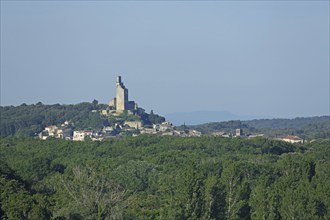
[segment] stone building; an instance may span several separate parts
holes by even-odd
[[[241,128],[237,128],[236,131],[236,137],[240,137],[243,136],[243,132]]]
[[[39,133],[39,138],[43,140],[45,140],[50,137],[58,138],[63,139],[70,139],[72,135],[72,130],[70,127],[66,127],[70,124],[63,124],[59,127],[58,127],[55,125],[47,126],[43,131]]]
[[[121,79],[121,75],[117,77],[116,86],[116,97],[112,99],[109,103],[109,107],[107,113],[111,113],[120,114],[124,112],[126,110],[130,113],[132,113],[138,109],[137,104],[133,101],[129,101],[128,96],[128,90],[124,85],[124,84]]]
[[[143,127],[143,122],[141,121],[126,121],[125,120],[124,125],[126,125],[132,128],[138,129]]]
[[[58,127],[54,125],[50,125],[52,126],[48,126],[43,130],[49,135],[47,136],[53,137],[57,136]]]

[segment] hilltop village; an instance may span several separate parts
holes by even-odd
[[[109,122],[102,129],[96,130],[91,129],[85,130],[75,130],[74,122],[68,120],[59,125],[52,125],[48,126],[38,135],[40,139],[45,140],[49,138],[57,138],[76,141],[82,141],[89,139],[94,141],[117,137],[136,136],[142,134],[146,134],[164,136],[166,135],[171,136],[190,137],[195,136],[201,136],[202,132],[183,126],[178,127],[174,126],[163,117],[153,113],[152,110],[148,115],[143,108],[139,107],[135,101],[129,101],[128,94],[128,90],[125,86],[120,76],[118,76],[116,82],[116,96],[108,102],[105,108],[96,110],[90,110],[94,113],[98,113],[99,117]],[[262,134],[244,134],[242,128],[238,128],[232,132],[213,132],[211,136],[231,137],[252,138],[265,136]],[[303,143],[303,139],[293,135],[289,135],[276,139],[294,143]]]
[[[180,129],[173,125],[162,117],[153,113],[147,114],[144,109],[139,107],[135,101],[129,101],[128,96],[128,90],[125,86],[120,76],[118,76],[116,82],[116,96],[112,99],[110,101],[106,109],[98,110],[91,110],[99,113],[100,117],[105,118],[109,121],[109,125],[103,127],[103,129],[97,131],[93,130],[73,130],[74,123],[70,121],[66,121],[59,125],[52,125],[48,126],[38,135],[40,139],[45,140],[50,137],[78,141],[82,141],[87,139],[96,140],[101,140],[109,138],[124,136],[136,136],[141,134],[164,135],[187,137],[194,136],[201,136],[201,132],[189,129]]]

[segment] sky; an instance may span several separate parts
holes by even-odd
[[[177,112],[212,111],[228,111],[235,114],[286,118],[329,115],[329,1],[140,1],[1,1],[1,106],[27,104],[41,102],[45,104],[74,104],[95,99],[102,103],[106,103],[115,96],[115,83],[117,75],[121,75],[125,85],[129,90],[129,99],[137,102],[140,107],[162,114]]]

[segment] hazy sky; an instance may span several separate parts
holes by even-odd
[[[277,117],[288,117],[322,115],[329,115],[329,1],[323,1],[192,1],[159,1],[155,2],[143,1],[70,1],[1,1],[1,105],[15,105],[36,103],[40,101],[46,104],[90,102],[94,99],[106,104],[115,94],[115,81],[117,75],[121,75],[126,86],[129,90],[129,99],[134,100],[148,111],[152,108],[156,113],[187,112],[202,110],[221,111],[226,110],[239,115],[251,115]]]

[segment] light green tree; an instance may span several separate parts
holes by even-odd
[[[68,200],[63,202],[69,202],[70,206],[63,210],[59,214],[79,216],[84,219],[121,219],[123,208],[125,205],[125,191],[121,186],[105,177],[98,175],[94,168],[89,167],[85,168],[77,166],[72,169],[72,171],[68,176],[60,175],[58,179],[57,186],[61,194],[60,198],[65,198]],[[66,193],[67,197],[63,197]]]

